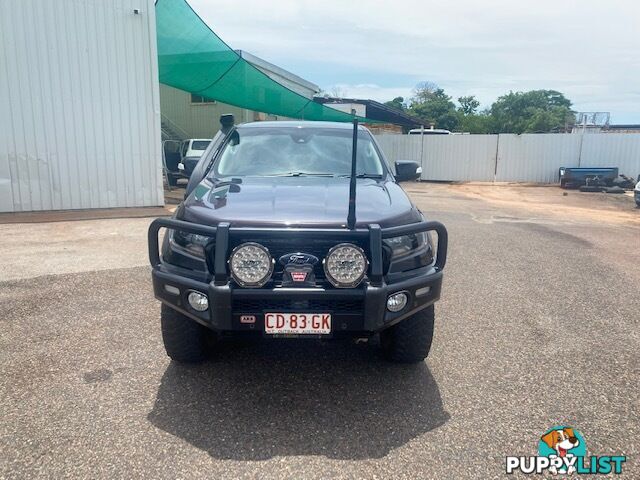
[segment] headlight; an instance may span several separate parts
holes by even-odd
[[[331,248],[323,262],[325,274],[331,284],[339,288],[348,288],[357,286],[364,279],[368,265],[368,261],[362,249],[352,244],[344,243],[335,246]]]
[[[390,248],[392,252],[392,257],[397,258],[415,251],[430,245],[431,243],[427,232],[421,232],[419,233],[385,239],[384,241]]]
[[[237,247],[233,250],[229,259],[229,264],[232,277],[238,284],[244,287],[261,287],[269,280],[272,274],[274,266],[274,262],[268,250],[263,246],[257,243],[247,242]]]
[[[175,229],[171,234],[169,242],[172,248],[181,252],[198,258],[199,259],[204,259],[205,257],[204,247],[211,239],[211,237],[196,234],[186,233]]]

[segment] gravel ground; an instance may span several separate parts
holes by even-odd
[[[96,258],[81,262],[60,247],[47,245],[46,224],[40,225],[28,248],[15,242],[1,249],[3,259],[29,251],[29,260],[12,261],[0,274],[0,414],[0,478],[150,478],[498,478],[504,476],[505,455],[535,455],[539,436],[553,425],[570,424],[584,435],[590,455],[627,455],[623,478],[640,478],[640,428],[639,415],[640,225],[632,216],[593,216],[587,208],[555,209],[552,201],[543,209],[494,196],[495,188],[477,188],[471,193],[463,187],[420,184],[407,189],[424,212],[446,224],[450,232],[450,252],[442,298],[436,308],[436,334],[431,355],[423,365],[403,366],[384,363],[375,346],[297,341],[228,345],[207,363],[193,367],[173,365],[164,354],[159,332],[159,305],[152,297],[149,268],[145,264],[145,219],[94,221],[84,234],[87,222],[78,222],[68,247],[88,256],[83,235],[90,236]],[[67,273],[43,276],[42,266],[26,267],[44,261],[49,254],[59,259],[49,265]],[[2,235],[25,235],[32,227],[4,225]],[[558,196],[557,203],[574,201],[549,188],[544,195]],[[138,235],[142,248],[128,249]]]

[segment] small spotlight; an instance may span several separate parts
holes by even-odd
[[[408,300],[407,293],[401,292],[392,295],[388,297],[387,304],[387,309],[392,312],[398,312],[402,310],[407,304]]]
[[[188,296],[188,301],[191,307],[195,310],[201,312],[208,310],[208,300],[207,296],[199,292],[191,291]]]

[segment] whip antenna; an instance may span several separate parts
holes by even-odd
[[[358,122],[357,118],[354,118],[353,123],[352,157],[349,196],[349,207],[347,221],[347,225],[349,229],[355,229],[356,219],[355,215],[356,195],[356,169],[357,151],[358,129]]]

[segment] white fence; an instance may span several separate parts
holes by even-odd
[[[422,180],[462,181],[498,181],[552,183],[559,181],[558,174],[559,167],[587,167],[591,166],[618,167],[620,173],[635,178],[640,174],[640,134],[522,134],[502,134],[494,135],[377,135],[376,139],[390,161],[411,160],[421,163],[423,169]]]

